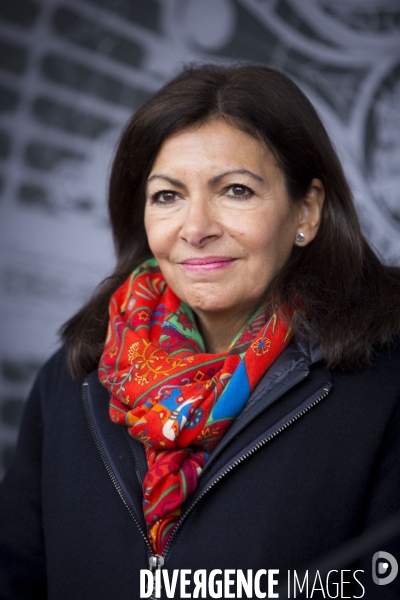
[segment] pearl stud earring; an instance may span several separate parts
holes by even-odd
[[[301,232],[298,232],[295,237],[296,241],[300,243],[305,241],[305,234]]]

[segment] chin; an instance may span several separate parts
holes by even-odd
[[[223,312],[227,311],[234,310],[231,306],[213,302],[211,302],[207,299],[203,301],[198,301],[194,302],[186,300],[185,301],[190,307],[194,312],[212,313]]]
[[[217,302],[213,301],[209,298],[202,301],[197,300],[196,302],[185,300],[185,301],[195,313],[206,313],[210,315],[218,315],[216,314],[224,315],[228,318],[242,311],[244,305],[235,304],[228,302]]]
[[[200,284],[196,286],[190,286],[190,289],[184,290],[182,294],[177,293],[178,296],[195,311],[213,312],[217,312],[229,310],[235,311],[235,302],[232,302],[232,298],[228,297],[226,291],[226,286],[220,286]]]

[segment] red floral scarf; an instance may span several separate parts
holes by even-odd
[[[182,505],[196,488],[198,478],[212,451],[244,406],[252,391],[266,371],[290,341],[294,315],[289,325],[278,313],[266,320],[265,310],[259,309],[245,325],[233,341],[227,352],[222,354],[207,354],[190,307],[181,301],[167,285],[155,259],[150,259],[137,268],[111,298],[109,331],[100,364],[100,380],[111,392],[110,414],[112,421],[128,426],[130,434],[144,444],[149,469],[143,481],[143,510],[153,548],[158,555],[162,553],[180,516]]]

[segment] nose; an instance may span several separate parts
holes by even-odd
[[[209,201],[206,195],[200,195],[190,199],[187,206],[187,210],[185,211],[183,224],[180,231],[181,238],[193,247],[200,248],[204,246],[211,241],[218,239],[222,234],[222,228],[219,222],[216,210]]]

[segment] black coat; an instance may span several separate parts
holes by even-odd
[[[256,387],[244,409],[214,451],[199,480],[199,486],[183,510],[184,517],[166,553],[165,567],[171,575],[173,569],[242,569],[280,569],[279,582],[285,582],[288,570],[299,570],[400,509],[400,346],[379,353],[372,368],[351,372],[326,369],[318,349],[293,341]],[[148,568],[149,552],[141,506],[141,480],[147,467],[142,446],[108,417],[109,395],[93,371],[83,386],[70,380],[62,350],[41,370],[27,404],[14,461],[0,489],[0,599],[101,600],[131,600],[139,598],[139,570]],[[354,583],[344,585],[342,597],[363,597],[369,599],[400,599],[400,575],[390,585],[378,586],[371,581],[372,553],[346,568],[365,570],[357,575],[366,590],[365,596],[349,570],[344,577]],[[400,561],[400,538],[375,549],[389,551]],[[322,592],[315,592],[312,598],[323,598]]]

